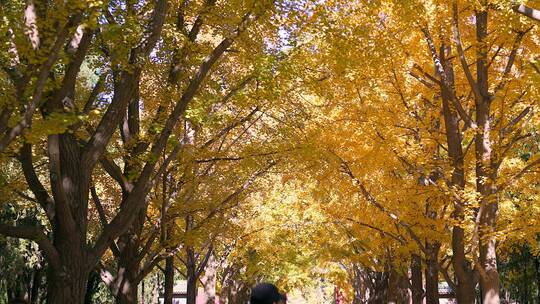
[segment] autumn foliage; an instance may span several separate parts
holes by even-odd
[[[210,300],[219,296],[223,304],[248,302],[250,287],[258,281],[275,281],[284,291],[302,291],[309,304],[331,299],[356,303],[439,303],[443,284],[458,303],[500,303],[513,300],[528,304],[540,299],[540,225],[539,176],[540,162],[538,98],[540,83],[540,13],[534,3],[499,0],[403,0],[352,1],[338,0],[204,0],[92,1],[3,0],[0,9],[0,270],[8,275],[0,279],[0,303],[111,303],[153,303],[159,297],[172,304],[173,287],[180,277],[186,280],[187,301],[194,304],[199,286]]]

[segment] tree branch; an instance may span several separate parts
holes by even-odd
[[[520,4],[513,7],[513,10],[531,19],[536,21],[540,21],[540,11],[536,9],[529,7],[524,4]]]
[[[46,258],[52,268],[58,271],[62,268],[60,259],[59,254],[53,244],[43,232],[43,230],[37,227],[33,226],[14,226],[0,223],[0,234],[10,237],[20,238],[32,240],[36,242],[45,255]]]
[[[144,199],[151,187],[150,179],[156,166],[156,160],[166,146],[166,144],[174,128],[189,104],[198,91],[203,82],[213,66],[223,54],[227,48],[231,46],[235,39],[243,33],[251,22],[257,19],[260,15],[254,16],[253,17],[251,12],[245,14],[241,22],[231,37],[225,38],[203,61],[195,75],[186,88],[180,99],[167,119],[161,132],[155,141],[150,151],[150,158],[152,159],[145,164],[133,190],[125,201],[125,205],[129,207],[119,212],[99,237],[96,242],[92,251],[95,263],[106,249],[109,243],[121,234],[129,225],[136,215],[137,211],[146,203]]]
[[[31,144],[24,143],[18,156],[19,163],[20,161],[27,185],[34,195],[47,216],[48,220],[52,223],[54,219],[55,215],[55,211],[54,202],[43,185],[39,179],[37,174],[34,169],[32,157],[32,148]]]
[[[0,140],[0,152],[3,152],[11,142],[27,128],[31,125],[32,118],[38,106],[41,102],[43,91],[50,72],[54,64],[58,58],[66,39],[70,29],[76,24],[78,24],[82,19],[82,13],[79,13],[70,18],[57,34],[55,41],[49,53],[45,62],[41,65],[37,79],[35,83],[31,101],[30,101],[25,110],[21,121],[7,131],[5,135]]]
[[[482,100],[482,96],[479,88],[473,77],[468,65],[462,45],[460,32],[459,27],[458,5],[457,0],[453,0],[452,8],[453,10],[453,19],[454,37],[454,41],[456,45],[460,60],[462,68],[464,72],[468,82],[477,100]]]

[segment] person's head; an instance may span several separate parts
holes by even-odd
[[[253,287],[251,291],[250,304],[279,304],[283,303],[283,298],[278,289],[275,285],[268,283],[261,283]]]

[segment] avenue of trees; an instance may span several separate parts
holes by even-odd
[[[212,303],[218,295],[223,303],[245,303],[252,284],[267,279],[287,291],[332,286],[337,297],[351,303],[439,303],[439,284],[448,285],[458,303],[540,303],[540,113],[540,10],[539,4],[506,0],[140,0],[0,0],[0,303],[155,303],[159,295],[172,304],[173,285],[181,278],[187,281],[187,304],[194,304],[199,286]]]

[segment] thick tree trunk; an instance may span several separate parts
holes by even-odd
[[[497,169],[494,163],[492,154],[490,110],[491,102],[491,95],[489,91],[488,72],[488,48],[486,44],[488,32],[488,13],[487,2],[484,1],[482,10],[476,13],[477,59],[477,77],[478,89],[481,96],[476,97],[476,121],[478,129],[475,139],[476,175],[476,180],[477,191],[483,196],[480,202],[479,215],[480,223],[478,228],[478,236],[480,260],[480,281],[482,292],[483,304],[495,304],[500,302],[500,283],[497,267],[496,242],[491,233],[495,232],[498,207],[498,203],[495,197],[497,191],[496,186]]]
[[[373,272],[372,277],[373,285],[371,286],[368,300],[367,304],[385,304],[387,303],[389,284],[389,272]]]
[[[48,289],[47,296],[47,304],[83,304],[85,301],[85,297],[88,277],[89,273],[82,269],[74,267],[65,267],[66,271],[60,274],[50,272],[47,278]]]
[[[115,297],[117,304],[126,304],[137,303],[138,295],[138,288],[139,280],[138,282],[139,269],[138,248],[139,250],[138,242],[135,240],[136,236],[127,234],[122,236],[122,238],[128,238],[123,245],[118,261],[117,279],[118,288]]]
[[[419,255],[413,254],[411,264],[411,279],[412,291],[411,289],[412,295],[412,304],[421,304],[424,295],[424,291],[422,287],[423,285],[421,258]]]
[[[425,245],[427,250],[426,259],[426,263],[425,274],[426,280],[425,284],[426,292],[426,304],[439,304],[439,294],[438,289],[439,277],[439,273],[437,265],[438,261],[438,256],[440,244],[436,243],[429,243]]]
[[[164,276],[164,304],[171,304],[173,303],[174,281],[174,256],[173,256],[166,258],[166,262]]]
[[[62,266],[59,271],[49,267],[47,274],[47,304],[84,304],[88,279],[90,275],[90,270],[87,264],[87,258],[86,249],[82,246],[79,237],[76,232],[56,229],[54,231],[55,236],[54,243],[60,255]],[[58,227],[62,225],[56,225],[54,228]]]

